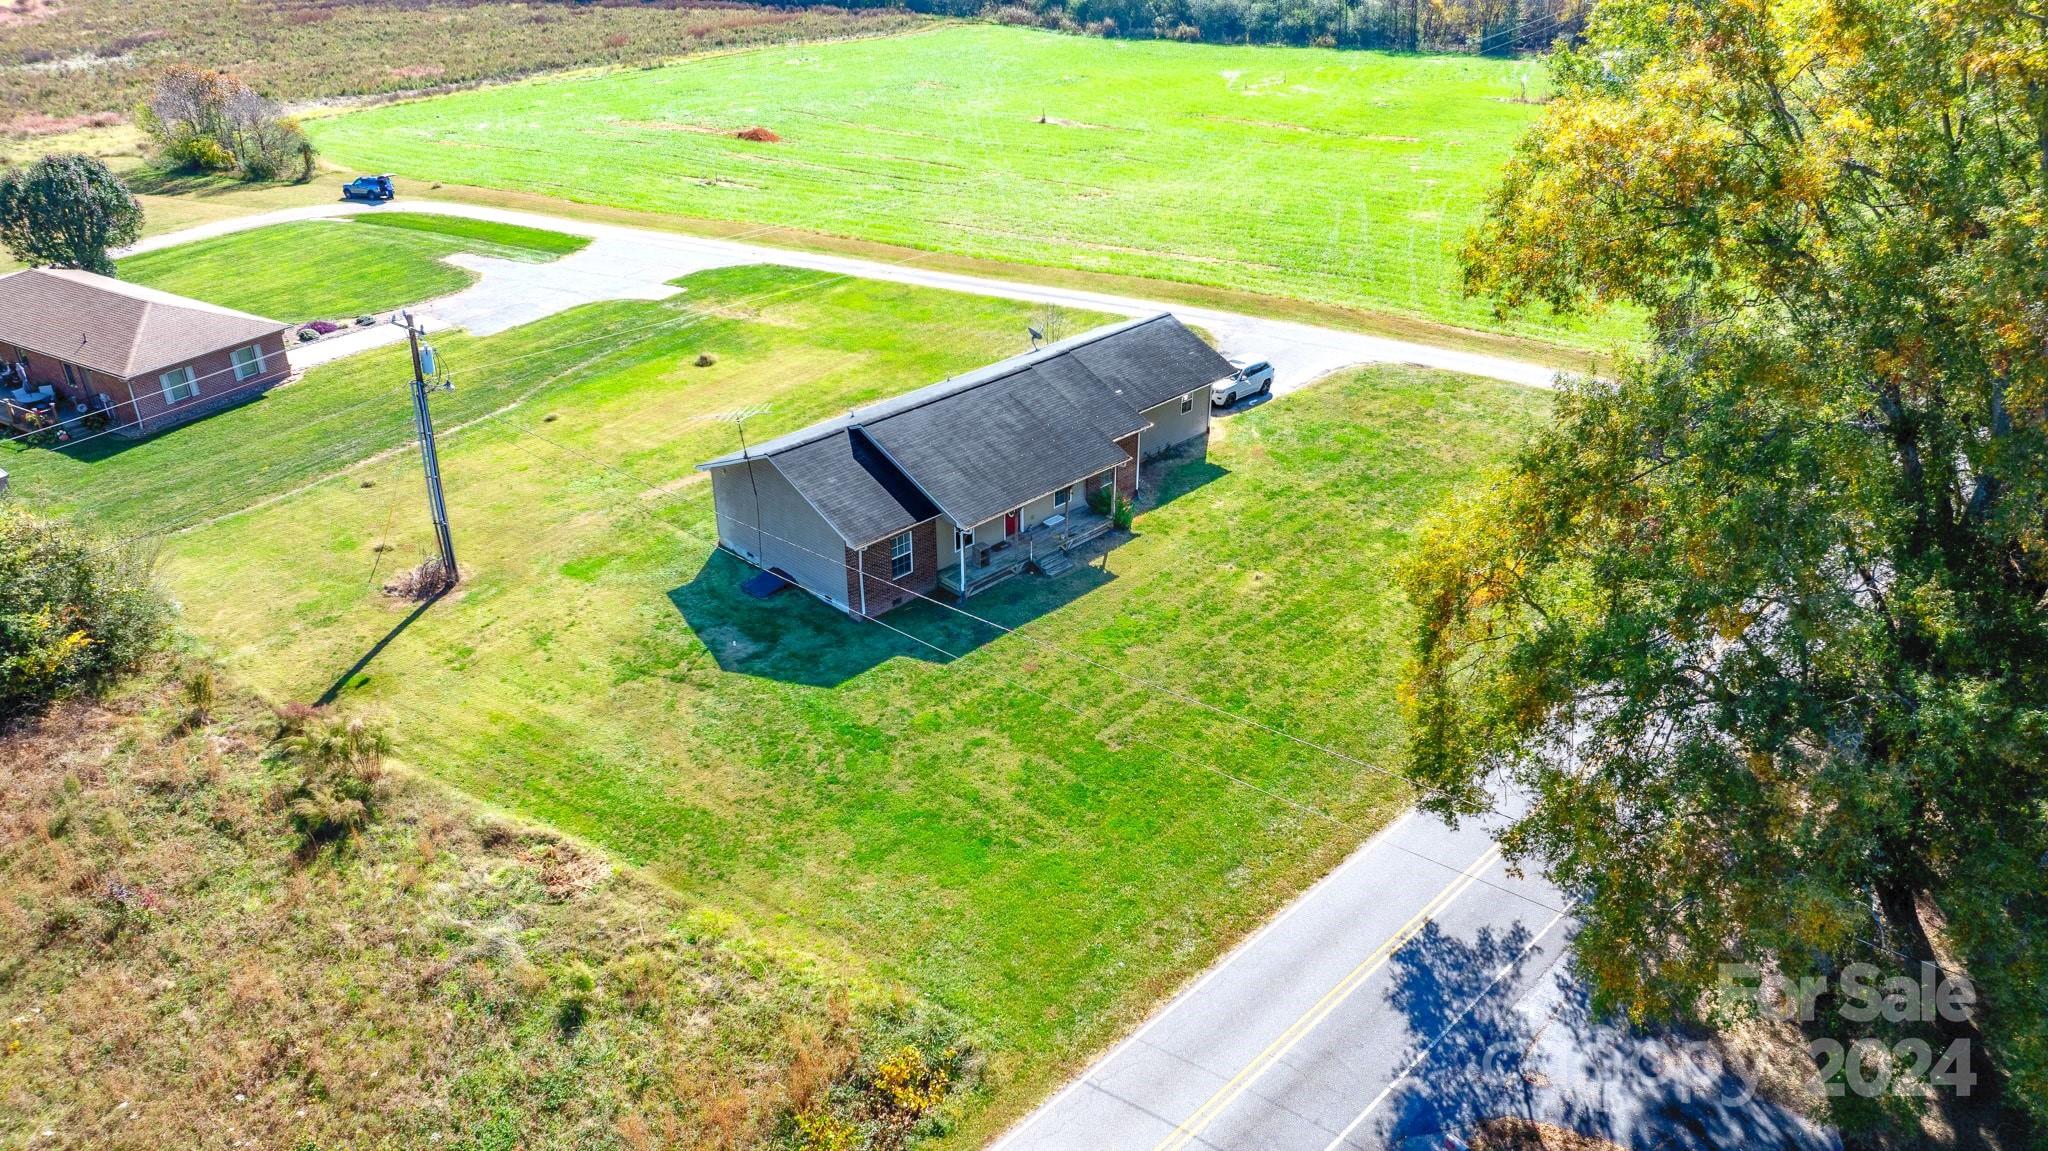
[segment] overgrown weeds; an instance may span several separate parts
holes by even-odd
[[[383,758],[392,746],[387,726],[364,716],[315,715],[281,742],[285,753],[298,770],[298,777],[285,802],[298,841],[298,855],[307,858],[326,845],[344,845],[367,827],[375,815],[383,772]]]
[[[950,1018],[738,936],[720,920],[681,912],[666,896],[552,832],[491,817],[385,763],[386,732],[378,722],[301,707],[265,708],[216,680],[203,739],[176,730],[193,705],[187,675],[168,664],[110,700],[73,698],[0,740],[0,1145],[85,1147],[418,1146],[486,1141],[544,1151],[621,1143],[630,1147],[794,1147],[798,1099],[855,1133],[848,1150],[876,1148],[860,1100],[893,1054],[915,1043],[931,1068],[958,1039]],[[374,777],[374,819],[357,824],[333,866],[307,867],[297,858],[304,830],[277,794]],[[931,1083],[905,1058],[905,1086]],[[969,1079],[950,1069],[949,1102]]]

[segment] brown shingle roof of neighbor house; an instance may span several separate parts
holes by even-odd
[[[284,323],[87,272],[73,269],[31,269],[0,276],[0,341],[115,377],[132,378],[234,346],[244,345],[286,329]]]

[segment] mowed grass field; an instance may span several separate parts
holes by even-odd
[[[415,213],[376,213],[338,219],[281,224],[143,253],[118,261],[119,277],[140,284],[293,323],[317,319],[347,318],[396,308],[461,290],[478,277],[444,259],[457,253],[526,261],[553,259],[583,249],[589,238],[508,224]]]
[[[1626,316],[1563,322],[1539,314],[1498,321],[1485,303],[1463,298],[1455,255],[1513,143],[1536,115],[1544,82],[1541,62],[1088,38],[985,25],[845,43],[779,46],[634,72],[526,82],[313,120],[307,126],[332,161],[426,179],[524,191],[596,204],[801,229],[983,258],[1142,276],[1348,306],[1601,348],[1634,332]],[[783,137],[779,144],[738,140],[733,133],[757,125]]]
[[[990,1060],[986,1086],[953,1145],[985,1137],[1400,809],[1408,794],[1391,778],[1190,707],[1065,653],[1161,682],[1372,763],[1392,763],[1401,739],[1393,686],[1409,618],[1392,577],[1420,516],[1511,448],[1547,408],[1546,394],[1404,367],[1361,370],[1217,422],[1207,460],[1148,464],[1151,506],[1104,566],[1009,582],[971,606],[1022,633],[1011,636],[930,604],[856,622],[792,591],[762,602],[738,591],[745,569],[712,547],[709,488],[691,466],[735,443],[725,412],[766,405],[747,430],[763,437],[1019,350],[1028,305],[781,269],[740,268],[693,275],[675,301],[594,306],[489,339],[440,338],[443,362],[476,385],[437,398],[451,517],[465,578],[458,593],[417,613],[374,589],[430,548],[395,349],[328,366],[254,404],[91,461],[18,450],[1,457],[28,493],[135,532],[268,500],[163,542],[163,569],[193,631],[238,674],[279,699],[338,698],[396,714],[404,760],[485,800],[599,843],[683,894],[867,977],[901,981],[965,1017]]]

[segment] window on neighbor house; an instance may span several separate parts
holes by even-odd
[[[975,532],[971,529],[957,531],[957,545],[960,551],[971,549],[975,541]]]
[[[234,376],[237,381],[245,380],[261,374],[265,369],[265,355],[260,346],[253,345],[236,349],[231,354]]]
[[[1182,414],[1191,413],[1193,406],[1193,395],[1189,394],[1182,397],[1180,404],[1180,410]]]
[[[891,542],[891,571],[893,579],[900,579],[911,575],[914,569],[913,543],[911,533],[906,531],[893,538]]]
[[[187,365],[162,374],[159,378],[166,404],[177,404],[195,397],[200,393],[193,368]]]
[[[1056,510],[1064,513],[1070,504],[1073,489],[1071,484],[1056,491],[1053,497]]]

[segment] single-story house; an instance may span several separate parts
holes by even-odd
[[[938,588],[962,599],[1030,566],[1055,574],[1072,565],[1065,553],[1111,528],[1108,501],[1134,499],[1144,459],[1188,443],[1207,444],[1211,383],[1232,373],[1231,365],[1169,313],[1092,331],[698,465],[711,475],[720,545],[753,565],[775,571],[832,605],[858,616],[876,615]]]
[[[43,422],[69,421],[103,411],[116,434],[142,437],[259,393],[289,377],[284,323],[79,270],[31,269],[0,276],[0,403],[12,424],[31,411]]]

